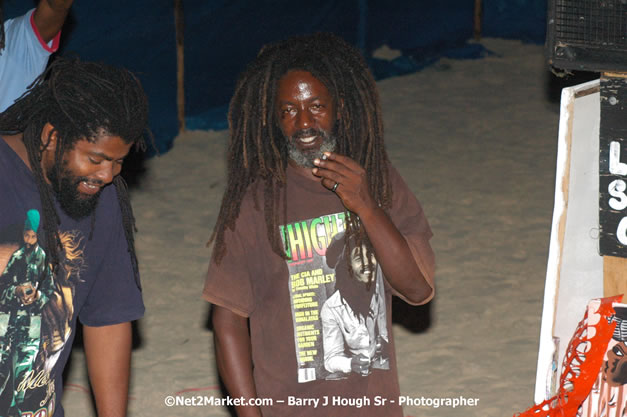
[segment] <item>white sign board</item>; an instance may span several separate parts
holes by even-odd
[[[598,251],[599,229],[599,137],[600,107],[599,80],[586,83],[562,90],[559,130],[554,208],[548,259],[534,400],[539,403],[553,396],[565,350],[579,321],[583,316],[589,299],[603,297],[603,258]],[[553,342],[556,337],[559,343]]]

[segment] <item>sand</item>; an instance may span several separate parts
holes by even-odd
[[[437,298],[424,308],[395,304],[395,331],[402,394],[414,399],[455,398],[478,399],[475,406],[456,407],[417,405],[405,407],[405,416],[510,416],[532,405],[543,293],[553,201],[559,105],[548,87],[549,71],[543,59],[541,46],[487,38],[481,43],[494,54],[478,60],[442,60],[421,72],[380,82],[388,151],[393,162],[422,203],[435,235],[432,242],[437,258]],[[200,297],[210,251],[205,245],[215,221],[225,183],[224,155],[227,131],[193,131],[177,136],[173,150],[162,156],[148,161],[143,179],[131,192],[139,230],[137,241],[147,314],[138,324],[139,341],[133,356],[130,416],[229,416],[224,407],[166,407],[163,402],[168,395],[219,396],[221,392],[215,366],[212,339],[207,320],[209,306]],[[85,375],[83,351],[75,350],[63,401],[68,417],[94,416]]]

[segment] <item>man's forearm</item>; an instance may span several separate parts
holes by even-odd
[[[428,299],[433,291],[432,285],[434,265],[434,256],[430,246],[427,241],[424,249],[425,253],[421,254],[426,265],[425,271],[421,270],[417,264],[407,242],[383,210],[378,207],[365,213],[360,214],[360,218],[363,223],[376,254],[377,260],[380,264],[388,283],[399,293],[412,303],[421,303]]]
[[[213,305],[212,320],[214,331],[214,340],[217,364],[220,375],[231,397],[255,398],[257,395],[252,372],[251,344],[247,319],[236,314],[225,308]],[[238,406],[236,410],[238,417],[261,417],[261,410],[257,407],[251,407]]]
[[[433,295],[433,274],[435,263],[433,253],[427,240],[421,245],[420,252],[416,254],[421,260],[416,260],[406,240],[382,208],[377,205],[369,189],[366,171],[359,164],[349,157],[332,152],[324,152],[326,158],[316,158],[313,163],[316,167],[311,170],[313,175],[321,178],[321,185],[333,192],[338,196],[346,209],[358,215],[362,222],[369,239],[373,246],[376,257],[390,285],[409,302],[417,304],[427,302]]]
[[[99,417],[118,417],[125,416],[127,409],[132,337],[131,324],[127,322],[115,325],[98,327],[83,326],[84,332],[84,344],[90,380],[94,394]]]

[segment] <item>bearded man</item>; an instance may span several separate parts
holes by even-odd
[[[99,416],[122,416],[126,414],[131,347],[131,322],[141,317],[144,311],[133,243],[134,222],[125,183],[119,175],[123,161],[132,146],[144,146],[143,135],[147,127],[147,100],[139,81],[128,71],[104,65],[73,60],[57,59],[26,94],[0,115],[0,270],[6,270],[1,279],[19,283],[27,282],[30,287],[4,293],[1,310],[28,323],[29,355],[13,352],[21,345],[15,337],[0,338],[0,347],[4,357],[25,358],[2,374],[13,376],[15,380],[4,378],[0,400],[0,416],[44,415],[62,417],[62,372],[70,353],[78,319],[83,325],[83,337],[89,373]],[[29,234],[34,227],[24,231],[23,240],[28,245],[36,244],[45,260],[40,273],[30,274],[12,266],[16,262],[3,256],[12,247],[16,247],[20,237],[16,232],[27,211],[41,213],[41,222],[34,237]]]
[[[389,336],[390,363],[384,370],[362,363],[359,370],[335,379],[325,367],[321,317],[322,304],[335,292],[335,272],[325,261],[325,253],[334,236],[344,231],[347,259],[356,247],[361,263],[342,263],[356,279],[359,272],[368,282],[350,287],[359,294],[343,294],[344,298],[364,297],[368,306],[377,274],[363,272],[380,266],[383,276],[386,328],[391,330],[391,299],[392,293],[415,305],[425,303],[433,297],[434,256],[428,241],[432,234],[420,205],[390,163],[385,150],[380,106],[375,82],[358,50],[330,33],[293,38],[264,47],[239,80],[229,108],[230,138],[228,158],[228,183],[211,241],[215,244],[203,295],[213,305],[212,314],[218,370],[231,397],[260,398],[265,404],[249,403],[236,405],[237,416],[403,416],[398,403],[399,390],[393,337]],[[357,399],[363,407],[354,408]],[[352,265],[360,265],[357,272]]]

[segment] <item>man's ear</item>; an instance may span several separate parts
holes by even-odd
[[[57,132],[54,126],[47,122],[44,126],[41,132],[41,139],[44,150],[49,151],[55,151],[58,137]]]

